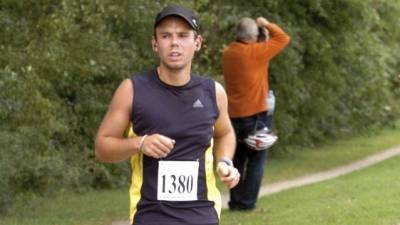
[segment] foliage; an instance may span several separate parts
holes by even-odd
[[[94,160],[93,141],[97,128],[115,89],[122,80],[134,73],[153,67],[158,62],[150,47],[154,15],[171,1],[122,0],[117,2],[109,0],[94,1],[88,0],[2,0],[0,6],[0,97],[0,211],[5,211],[18,194],[32,193],[45,194],[64,188],[83,190],[90,188],[111,188],[124,185],[128,182],[129,166],[125,163],[111,165],[98,163]],[[218,1],[201,0],[191,1],[174,1],[200,12],[201,32],[205,39],[202,50],[195,59],[194,69],[222,81],[221,74],[220,57],[223,47],[233,40],[233,30],[240,17],[264,15],[268,19],[280,25],[291,37],[291,43],[271,64],[271,85],[277,95],[276,126],[280,139],[279,147],[317,144],[324,140],[360,132],[371,127],[377,128],[390,123],[399,112],[400,88],[393,84],[393,76],[400,72],[400,64],[396,54],[399,50],[400,31],[397,16],[400,12],[400,1],[370,0],[365,1],[349,0],[326,1],[322,0],[266,1]]]
[[[394,116],[399,114],[391,88],[391,81],[400,68],[394,51],[398,50],[398,24],[394,17],[399,9],[399,1],[352,1],[338,0],[334,1],[312,0],[308,1],[291,1],[290,5],[282,1],[248,1],[249,16],[254,15],[262,15],[284,28],[291,37],[291,44],[277,57],[271,62],[270,77],[271,86],[277,95],[277,110],[275,114],[276,127],[280,138],[280,147],[292,145],[313,145],[330,138],[357,133],[370,127],[379,127],[392,122]],[[388,35],[388,30],[394,30]],[[240,6],[239,0],[236,6]]]

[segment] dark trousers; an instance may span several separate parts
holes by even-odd
[[[270,129],[272,129],[272,117],[268,116],[266,112],[263,112],[256,115],[247,117],[231,119],[237,138],[237,143],[236,150],[233,161],[234,165],[239,171],[241,175],[240,181],[236,187],[230,190],[230,195],[229,208],[235,210],[239,210],[254,209],[257,199],[263,177],[264,167],[267,156],[267,150],[261,151],[253,150],[247,147],[243,140],[247,136],[249,132],[253,131],[257,123],[261,122],[266,125]]]

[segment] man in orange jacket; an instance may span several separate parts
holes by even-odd
[[[242,18],[238,24],[236,36],[236,41],[231,43],[224,51],[222,57],[222,63],[226,89],[228,97],[228,111],[238,140],[234,160],[234,164],[239,170],[242,175],[239,184],[230,191],[230,198],[229,207],[233,210],[254,210],[263,175],[264,165],[266,154],[265,149],[259,149],[255,150],[246,145],[245,140],[260,124],[267,124],[267,113],[268,107],[266,101],[267,94],[269,90],[268,79],[268,73],[269,61],[281,51],[290,42],[290,38],[278,25],[268,22],[264,17],[260,17],[255,20],[250,18]],[[265,28],[270,37],[262,41],[258,41],[259,33],[259,28]]]

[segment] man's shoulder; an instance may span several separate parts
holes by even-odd
[[[245,45],[244,44],[237,41],[235,41],[230,43],[223,49],[226,50],[234,49],[239,48],[244,46],[241,45]]]
[[[201,79],[209,79],[211,76],[207,74],[201,74],[197,72],[193,72],[192,71],[191,76],[194,77]]]
[[[193,85],[200,84],[205,85],[209,87],[214,87],[215,81],[215,79],[210,75],[201,75],[197,73],[193,73],[192,76],[193,81]]]
[[[136,80],[138,79],[142,80],[145,79],[149,79],[154,72],[154,70],[148,70],[146,71],[136,72],[132,74],[131,74],[129,78],[132,80]]]
[[[247,53],[251,53],[251,51],[257,50],[263,48],[263,45],[259,43],[244,43],[237,41],[231,43],[223,49],[223,54],[225,54],[242,55]]]

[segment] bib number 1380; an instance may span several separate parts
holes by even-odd
[[[162,178],[162,192],[165,193],[167,192],[172,194],[176,192],[181,193],[191,193],[193,190],[193,185],[194,179],[192,175],[184,176],[186,175],[179,175],[178,177],[175,175],[170,175],[168,178],[167,175],[163,175]],[[172,189],[166,190],[166,189],[167,186],[171,188]]]
[[[158,177],[158,181],[157,196],[158,200],[171,201],[188,201],[197,200],[197,185],[198,175],[199,161],[159,161]]]

